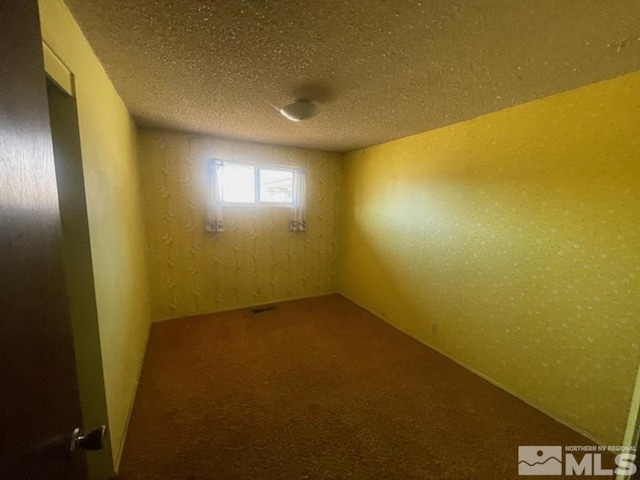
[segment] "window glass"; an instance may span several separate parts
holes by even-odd
[[[271,203],[292,203],[293,185],[293,170],[259,168],[259,186],[260,202]]]
[[[240,203],[251,204],[256,202],[255,175],[255,167],[250,165],[238,164],[225,162],[223,165],[223,201],[226,203]]]

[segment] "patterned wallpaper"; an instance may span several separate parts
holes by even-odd
[[[339,268],[339,291],[408,333],[489,378],[544,411],[607,445],[621,443],[640,356],[640,187],[640,73],[635,73],[436,130],[347,154],[344,165]]]
[[[141,129],[139,137],[139,153],[148,248],[152,312],[153,320],[174,318],[266,303],[291,298],[332,293],[336,291],[337,232],[336,226],[338,189],[340,180],[340,156],[336,154],[293,148],[246,143],[152,129]],[[205,168],[207,159],[212,157],[256,163],[303,167],[307,170],[308,228],[304,233],[288,232],[290,209],[280,208],[225,207],[224,215],[227,231],[213,234],[205,232]]]

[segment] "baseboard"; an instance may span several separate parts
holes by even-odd
[[[129,408],[122,437],[114,464],[114,469],[117,476],[110,480],[117,479],[117,478],[126,440],[130,422],[134,406],[138,388],[141,376],[147,349],[151,325],[150,323],[147,333],[143,349],[143,354],[142,359],[138,368],[135,384],[135,387],[130,401]]]
[[[342,292],[337,292],[342,296],[349,300],[399,331],[430,348],[464,368],[485,380],[528,405],[561,424],[591,440],[596,444],[601,445],[605,445],[603,442],[596,438],[589,432],[578,426],[574,425],[552,413],[532,403],[526,398],[485,374],[459,361],[446,352],[433,345],[416,338],[401,328],[378,315],[367,307],[361,304]]]
[[[319,293],[308,295],[275,299],[264,300],[257,303],[250,303],[238,305],[231,307],[217,310],[189,313],[190,314],[176,317],[169,317],[153,320],[152,323],[160,323],[166,321],[178,319],[225,312],[245,309],[258,307],[275,303],[279,303],[310,298],[336,294],[340,294],[336,290],[324,293]]]
[[[144,363],[144,354],[138,369],[135,386],[128,413],[123,434],[116,457],[114,464],[114,469],[117,475],[108,480],[117,480],[117,477],[127,436],[129,425],[131,418]],[[266,301],[258,303],[232,307],[227,309],[218,310],[211,312],[196,313],[189,316],[197,316],[249,308],[257,307],[262,305],[323,296],[327,295],[338,294],[337,291],[331,292],[280,299]],[[166,319],[154,320],[150,324],[176,319],[174,318],[164,318]],[[147,346],[149,338],[149,330],[145,340],[144,349],[146,356]],[[179,318],[189,318],[187,317],[176,317]]]

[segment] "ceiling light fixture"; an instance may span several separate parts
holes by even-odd
[[[295,122],[300,122],[314,117],[319,111],[319,106],[306,99],[300,99],[279,109],[279,112],[288,119]]]

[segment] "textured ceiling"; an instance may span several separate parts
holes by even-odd
[[[640,69],[640,0],[423,0],[419,1],[267,0],[65,0],[137,123],[269,143],[303,146],[332,151],[347,151],[427,130]],[[280,107],[300,97],[308,97],[322,107],[319,116],[297,125],[283,118],[271,105]]]

